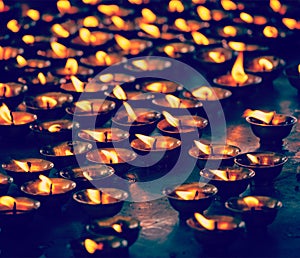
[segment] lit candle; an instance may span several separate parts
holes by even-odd
[[[143,58],[137,59],[139,58],[132,60],[127,60],[129,61],[125,63],[124,67],[129,70],[132,71],[136,72],[155,71],[163,71],[172,66],[171,62],[157,58],[153,57],[146,57],[148,58]]]
[[[7,175],[0,173],[0,194],[1,196],[7,194],[8,191],[10,186],[13,182],[13,178],[8,175]]]
[[[141,89],[143,91],[147,92],[160,93],[169,94],[178,95],[181,90],[182,92],[183,87],[182,85],[175,82],[164,80],[160,80],[156,81],[152,81],[141,83],[141,87],[140,85],[137,89]]]
[[[28,88],[27,86],[18,83],[12,82],[7,82],[5,83],[0,83],[0,103],[4,103],[12,108],[14,108],[18,106],[22,101],[24,97],[24,93],[27,92]]]

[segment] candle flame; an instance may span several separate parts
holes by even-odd
[[[61,131],[62,127],[62,126],[58,124],[54,124],[50,126],[49,125],[48,131],[52,133]]]
[[[240,15],[240,19],[247,23],[253,23],[254,21],[253,15],[252,17],[250,14],[249,14],[245,12],[241,12]]]
[[[57,104],[57,102],[54,98],[46,96],[41,96],[41,104],[40,102],[39,107],[49,109],[54,108]]]
[[[132,108],[127,102],[123,102],[123,104],[128,115],[128,121],[131,122],[135,121],[137,119],[137,115],[136,114]]]
[[[7,23],[7,28],[13,32],[15,33],[19,32],[19,31],[21,27],[17,20],[13,19],[11,20]]]
[[[83,26],[88,27],[95,27],[99,26],[99,22],[97,18],[94,16],[88,16],[84,18],[83,22]]]
[[[26,59],[20,55],[19,54],[16,58],[16,60],[19,66],[23,67],[27,65],[28,64]]]
[[[208,219],[201,214],[199,213],[195,213],[194,215],[198,223],[203,227],[208,230],[215,230],[215,225],[216,221],[214,220]]]
[[[229,26],[225,26],[223,29],[224,34],[226,34],[228,36],[235,37],[237,34],[237,30],[234,26],[228,25]]]
[[[195,43],[198,45],[209,45],[209,40],[206,36],[201,33],[197,31],[192,31],[191,34]]]
[[[236,83],[242,84],[246,82],[248,79],[248,75],[244,72],[243,63],[243,52],[239,52],[238,55],[238,56],[232,68],[231,73],[232,77]]]
[[[119,162],[118,154],[117,154],[115,150],[109,150],[111,151],[105,150],[101,150],[101,152],[105,157],[108,160],[105,163],[115,164]]]
[[[147,8],[143,8],[141,12],[144,20],[148,23],[153,23],[155,22],[157,17],[156,16],[151,10]]]
[[[84,241],[84,245],[87,252],[91,254],[93,254],[98,250],[103,250],[104,246],[104,244],[102,243],[98,243],[91,239],[85,239]]]
[[[78,71],[78,63],[76,59],[72,58],[68,58],[66,62],[65,69],[66,72],[67,70],[67,74],[71,75],[69,74],[72,74],[73,75],[77,73]]]
[[[199,150],[205,154],[210,155],[212,152],[212,147],[209,145],[202,143],[199,141],[194,140],[194,142],[196,146]]]
[[[257,198],[250,196],[246,196],[248,197],[244,197],[243,200],[250,209],[253,208],[259,207],[260,203],[260,202]]]
[[[275,113],[274,111],[268,112],[261,111],[259,110],[254,110],[248,109],[244,111],[243,116],[244,117],[251,117],[263,122],[267,124],[270,124],[272,121],[275,115]]]
[[[23,42],[25,42],[27,44],[33,44],[35,41],[35,39],[33,35],[24,35],[22,38]]]
[[[60,13],[63,14],[67,12],[71,9],[71,3],[67,0],[58,0],[57,3],[57,8]]]
[[[177,12],[182,13],[184,10],[184,6],[180,0],[171,0],[168,5],[168,10],[171,12]]]
[[[38,75],[38,79],[40,83],[40,84],[45,85],[47,81],[46,77],[45,76],[42,72],[39,72]]]
[[[127,97],[125,91],[123,89],[120,85],[116,85],[113,90],[113,93],[116,98],[120,100],[127,100]]]
[[[16,160],[12,160],[13,163],[15,164],[25,172],[30,172],[31,168],[31,164],[27,162],[24,162]]]
[[[109,16],[116,15],[119,11],[120,8],[116,5],[105,5],[103,4],[98,6],[98,11],[104,14]]]
[[[70,34],[62,25],[58,24],[54,24],[51,28],[51,29],[54,33],[60,37],[64,38],[68,38],[70,35]]]
[[[119,224],[113,224],[112,227],[116,232],[121,233],[122,231],[122,226]]]
[[[94,180],[93,179],[89,174],[87,171],[85,171],[82,173],[85,178],[90,181]]]
[[[57,42],[52,42],[50,43],[51,47],[51,48],[56,55],[61,58],[66,58],[68,55],[68,51],[67,47],[62,44],[61,44]]]
[[[111,20],[115,26],[119,29],[124,29],[126,27],[126,23],[121,17],[117,16],[113,16],[112,15]]]
[[[4,83],[0,83],[0,96],[4,97],[8,96],[12,96],[13,94],[11,93],[13,93],[9,85],[8,85]]]
[[[136,67],[144,71],[147,71],[148,69],[148,63],[143,59],[139,60],[136,60],[132,61],[132,64]]]
[[[263,33],[266,37],[271,38],[277,38],[279,33],[277,28],[272,26],[267,26],[263,29]]]
[[[112,61],[110,57],[106,52],[102,51],[97,51],[95,57],[96,55],[97,62],[98,60],[100,64],[101,62],[101,65],[106,65],[108,66],[112,64]]]
[[[167,101],[171,108],[179,108],[181,104],[181,100],[177,97],[173,95],[169,94],[168,93],[165,97]]]
[[[269,4],[271,9],[275,12],[279,12],[281,10],[282,6],[279,0],[270,0]]]
[[[246,44],[242,42],[230,41],[229,43],[228,41],[228,46],[232,49],[236,51],[245,51],[246,49]]]
[[[179,119],[176,118],[166,111],[163,111],[162,113],[164,116],[166,120],[170,125],[174,127],[178,127],[179,125]]]
[[[10,196],[1,196],[0,199],[0,204],[5,206],[9,209],[7,210],[12,210],[17,201],[16,200],[16,199]]]
[[[161,33],[158,27],[155,25],[145,23],[141,23],[140,26],[141,29],[147,33],[155,38],[160,38],[161,34]]]
[[[86,28],[80,28],[79,31],[79,36],[82,41],[88,44],[92,42],[92,35],[90,31]]]
[[[76,92],[83,92],[85,88],[85,83],[78,79],[76,76],[73,75],[69,78],[71,78],[71,80]]]
[[[95,189],[86,189],[87,196],[91,202],[95,203],[96,204],[101,204],[102,202],[102,198],[100,197],[102,197],[99,190]]]
[[[166,84],[159,82],[154,82],[152,83],[151,83],[146,86],[147,90],[155,92],[159,92],[163,93],[167,91],[167,87]]]
[[[212,19],[211,15],[211,11],[207,8],[203,6],[202,7],[201,5],[197,7],[197,13],[201,20],[206,21],[210,21]]]
[[[212,89],[208,88],[210,87],[204,86],[202,87],[201,87],[193,91],[193,96],[194,96],[201,99],[208,99],[208,98],[213,96],[214,95]]]
[[[187,23],[186,20],[185,20],[182,18],[177,18],[174,23],[175,26],[179,29],[185,32],[189,32],[190,30],[190,28]]]
[[[105,134],[104,132],[100,132],[89,130],[83,130],[83,132],[84,132],[90,136],[95,140],[101,142],[103,142],[109,138],[107,135],[107,139]]]
[[[75,105],[78,109],[79,107],[82,111],[89,112],[87,111],[92,111],[92,106],[91,102],[84,100],[82,101],[75,102]]]
[[[3,1],[1,0],[0,1],[0,12],[4,11],[5,9],[5,5]]]
[[[273,69],[273,63],[269,60],[266,58],[261,58],[258,60],[258,64],[261,65],[259,66],[263,68],[263,70],[270,71]]]
[[[147,136],[140,134],[136,134],[134,135],[144,143],[151,149],[152,149],[155,142],[155,138]]]
[[[300,75],[300,64],[298,64],[298,72]]]
[[[225,181],[228,181],[229,179],[227,175],[226,171],[222,170],[218,170],[210,169],[209,171],[221,179]]]
[[[175,57],[175,48],[173,46],[169,45],[168,45],[164,47],[164,52],[169,56],[173,58]]]
[[[288,28],[292,30],[298,27],[298,24],[296,20],[291,18],[282,18],[282,23]]]
[[[250,154],[246,154],[246,155],[248,159],[251,163],[256,165],[260,164],[259,158],[257,156]]]
[[[131,46],[131,45],[130,41],[126,38],[118,34],[114,35],[114,37],[117,43],[121,48],[122,49],[125,51],[126,51],[130,50]]]
[[[181,199],[186,200],[194,200],[198,193],[198,190],[196,189],[192,189],[190,190],[185,191],[181,190],[176,190],[175,193],[178,197],[179,196]]]
[[[26,14],[26,15],[32,19],[32,20],[37,21],[40,19],[40,12],[37,10],[33,9],[29,9]]]
[[[2,103],[2,106],[0,108],[0,119],[1,119],[5,122],[9,124],[13,124],[13,117],[11,112],[5,103]]]
[[[221,52],[217,51],[209,51],[208,54],[209,58],[213,60],[216,63],[222,63],[226,61],[226,59],[225,55]]]
[[[37,188],[39,192],[44,193],[49,193],[50,195],[51,189],[52,182],[51,179],[43,175],[39,175],[40,182],[38,184]]]
[[[236,10],[237,8],[237,3],[236,5],[233,1],[229,0],[221,0],[221,4],[224,10],[228,11],[232,10]]]

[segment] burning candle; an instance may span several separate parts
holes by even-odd
[[[51,66],[51,62],[47,60],[39,59],[25,59],[23,56],[19,55],[17,56],[16,57],[16,63],[15,63],[11,65],[12,66],[8,65],[7,70],[11,70],[14,69],[14,71],[19,73],[22,74],[25,72],[26,73],[30,73],[38,71],[41,71],[42,69],[46,69],[50,67]]]
[[[192,91],[190,92],[185,92],[185,96],[195,98],[205,103],[206,104],[211,103],[217,101],[221,101],[221,102],[228,98],[232,95],[231,91],[224,89],[216,87],[202,86],[190,90]]]
[[[298,90],[298,94],[300,91],[300,82],[300,64],[296,64],[288,67],[284,70],[284,73],[288,79],[291,85]]]
[[[79,35],[71,40],[71,44],[72,43],[76,45],[79,45],[80,47],[84,46],[89,47],[94,47],[103,45],[113,38],[113,34],[101,31],[90,31],[89,29],[85,28],[80,28],[79,31]]]
[[[79,50],[76,50],[72,48],[68,48],[64,45],[60,43],[54,41],[50,43],[50,47],[52,48],[45,50],[39,50],[38,49],[37,54],[42,57],[51,58],[55,60],[61,60],[69,58],[79,57],[83,55],[83,51]]]
[[[213,45],[218,44],[222,41],[215,40],[217,39],[209,38],[205,35],[202,33],[198,31],[192,31],[191,34],[193,42],[197,44],[197,45],[204,46],[209,46]]]
[[[183,87],[182,85],[175,82],[164,80],[160,80],[156,81],[152,81],[141,83],[141,85],[138,85],[137,89],[141,89],[141,90],[146,92],[161,93],[167,94],[178,95],[181,90],[182,92]]]
[[[13,108],[17,107],[22,101],[24,97],[24,93],[28,90],[28,87],[24,85],[18,83],[12,82],[8,82],[6,83],[0,83],[0,103],[4,103],[10,107]]]
[[[130,71],[139,72],[146,72],[146,71],[150,72],[155,71],[155,72],[159,71],[163,71],[171,67],[172,65],[173,64],[169,61],[166,61],[159,58],[152,57],[148,57],[146,58],[136,58],[133,60],[129,60],[129,61],[125,63],[124,67]]]
[[[112,87],[117,85],[121,85],[124,87],[131,86],[135,80],[136,79],[134,76],[122,73],[104,73],[106,74],[102,74],[97,78],[95,82],[101,84]]]
[[[184,216],[184,217],[192,215],[195,212],[202,212],[207,209],[211,204],[218,190],[215,186],[208,184],[204,184],[195,182],[193,183],[186,183],[182,185],[177,186],[167,187],[163,190],[163,194],[168,198],[169,202],[174,209],[179,212],[180,216]]]
[[[229,25],[224,25],[226,26],[221,26],[216,28],[216,35],[223,38],[232,38],[243,37],[248,36],[253,34],[253,33],[250,29],[243,27],[245,26]]]
[[[134,11],[133,9],[125,8],[117,5],[107,4],[102,4],[97,7],[97,8],[99,12],[105,15],[110,16],[116,15],[117,16],[124,17],[129,15],[133,13]]]
[[[73,194],[73,200],[91,217],[111,217],[119,213],[123,206],[124,202],[128,197],[128,193],[120,189],[114,188],[101,188],[97,189],[87,189],[81,190]]]
[[[141,11],[141,15],[143,16],[135,18],[135,23],[140,25],[143,24],[157,24],[161,25],[166,23],[167,21],[167,17],[159,16],[156,15],[154,11],[148,8],[143,8]]]
[[[28,158],[24,159],[18,159],[20,160],[13,159],[8,162],[9,163],[4,163],[0,166],[5,170],[7,174],[14,178],[14,182],[18,184],[22,184],[26,181],[31,181],[29,180],[37,179],[41,174],[49,176],[50,171],[54,166],[55,165],[51,162],[43,159],[33,158]]]
[[[1,63],[10,59],[14,59],[15,58],[23,53],[23,49],[19,48],[15,48],[10,46],[0,46],[0,63]]]
[[[13,182],[13,178],[8,175],[7,175],[0,173],[0,194],[1,196],[7,194],[8,191],[10,186]]]
[[[180,42],[173,42],[175,43],[170,43],[164,46],[160,47],[157,48],[157,49],[159,53],[163,53],[169,57],[174,58],[180,59],[183,58],[188,58],[195,50],[195,49],[194,45],[186,43]]]
[[[94,71],[92,69],[78,65],[78,62],[73,58],[68,58],[66,62],[64,67],[60,67],[55,69],[54,73],[60,76],[63,76],[67,78],[70,78],[70,76],[75,75],[87,76],[92,75]]]
[[[232,41],[228,40],[230,41],[222,41],[222,45],[226,48],[236,51],[253,52],[254,54],[254,51],[266,51],[269,49],[268,46],[262,45],[253,44],[243,41]]]

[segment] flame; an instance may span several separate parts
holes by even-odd
[[[160,92],[163,93],[167,91],[167,87],[166,84],[159,82],[154,82],[146,86],[147,90],[156,92]]]
[[[116,85],[113,90],[113,93],[116,98],[120,100],[127,100],[127,97],[125,91],[123,89],[120,85]]]
[[[242,42],[240,42],[230,41],[229,43],[228,41],[228,46],[232,49],[236,51],[245,51],[246,49],[246,44]]]
[[[70,34],[66,29],[64,29],[62,25],[58,24],[54,24],[51,28],[52,31],[60,37],[67,38],[71,35]]]
[[[155,38],[160,38],[161,34],[161,33],[158,27],[155,25],[144,23],[142,23],[139,25],[141,29],[147,33]]]
[[[19,66],[23,67],[27,65],[27,60],[23,57],[19,55],[16,57],[16,60]]]
[[[40,12],[38,10],[30,9],[27,11],[27,16],[31,18],[32,20],[37,21],[40,19]]]
[[[173,95],[169,94],[168,93],[165,97],[171,108],[179,108],[181,104],[181,100],[177,97]]]
[[[258,157],[251,154],[246,154],[247,157],[252,164],[256,164],[254,165],[260,164],[259,158]]]
[[[39,179],[41,180],[38,184],[37,188],[39,192],[44,193],[49,193],[49,194],[51,193],[51,189],[52,183],[51,179],[43,175],[39,175]]]
[[[61,131],[62,127],[60,124],[54,124],[50,126],[49,125],[48,131],[52,133]]]
[[[13,124],[13,116],[11,112],[8,107],[7,107],[5,103],[2,103],[2,106],[0,108],[0,118],[5,122],[10,123],[8,124]]]
[[[298,72],[300,75],[300,64],[298,64]]]
[[[182,13],[184,10],[184,6],[180,0],[171,0],[168,5],[168,10],[171,12],[177,12]]]
[[[270,124],[272,121],[275,115],[275,112],[273,111],[269,112],[265,112],[258,110],[254,110],[248,109],[244,111],[243,116],[244,117],[251,117],[261,121],[267,124]]]
[[[94,16],[88,16],[84,18],[83,22],[83,26],[88,27],[95,27],[99,26],[99,22],[97,18]]]
[[[132,61],[132,64],[136,67],[144,71],[147,71],[148,70],[148,66],[147,62],[143,59],[139,60],[136,60]]]
[[[221,52],[217,51],[209,51],[208,54],[209,58],[213,60],[216,63],[222,63],[226,61],[226,59],[225,55]]]
[[[39,72],[38,75],[38,79],[40,83],[40,84],[45,85],[47,81],[46,77],[45,76],[42,72]]]
[[[213,96],[213,90],[206,86],[204,86],[200,88],[193,91],[193,95],[198,98],[203,99],[208,99],[208,98]]]
[[[236,10],[237,8],[237,6],[233,1],[229,0],[221,0],[221,4],[224,10],[228,11],[232,10]]]
[[[53,98],[46,96],[41,96],[41,103],[38,105],[42,108],[46,108],[49,109],[53,108],[57,105],[57,101]]]
[[[104,246],[104,244],[102,243],[98,243],[91,239],[85,239],[84,241],[84,245],[87,252],[91,254],[93,254],[98,250],[103,250]]]
[[[180,123],[179,119],[176,118],[169,113],[165,111],[162,112],[162,113],[164,116],[166,120],[171,126],[175,127],[179,127]]]
[[[57,3],[57,8],[60,13],[63,14],[67,12],[71,9],[71,3],[67,0],[58,0]]]
[[[90,181],[94,180],[93,179],[88,173],[89,172],[85,171],[82,173],[85,178]]]
[[[78,79],[76,76],[73,75],[69,78],[71,78],[71,80],[76,92],[83,92],[85,88],[85,83]]]
[[[101,150],[101,153],[105,156],[108,161],[108,162],[105,163],[115,164],[119,162],[118,154],[117,154],[115,150],[111,150],[109,151],[105,150]]]
[[[96,204],[100,204],[102,203],[101,192],[99,190],[95,189],[86,189],[87,196],[91,202],[92,202]]]
[[[254,21],[253,15],[252,17],[250,14],[243,12],[241,12],[240,15],[240,19],[247,23],[253,23]]]
[[[216,170],[210,169],[209,171],[221,179],[225,181],[228,181],[229,179],[227,175],[227,172],[223,170]]]
[[[88,4],[94,5],[98,3],[99,0],[82,0],[83,3]]]
[[[235,37],[237,34],[237,29],[233,26],[228,25],[227,27],[226,25],[223,29],[224,34],[229,35],[227,36]]]
[[[10,87],[9,86],[9,85],[1,83],[0,84],[0,96],[4,97],[6,96],[10,96],[12,95],[12,91]]]
[[[173,58],[175,57],[175,48],[173,46],[169,45],[168,45],[164,47],[164,52],[169,56]]]
[[[140,134],[135,134],[135,136],[148,146],[151,150],[152,149],[155,142],[155,138],[147,136]]]
[[[83,130],[83,132],[84,132],[90,136],[95,140],[100,142],[104,142],[106,139],[105,133],[104,132],[100,132],[89,130]]]
[[[186,200],[194,200],[198,193],[198,190],[194,189],[193,189],[186,191],[176,190],[175,193],[178,197],[179,196],[181,199]]]
[[[20,30],[21,26],[19,24],[17,20],[13,19],[14,20],[10,20],[7,24],[7,28],[13,32],[16,33]]]
[[[260,205],[260,201],[256,198],[251,196],[246,196],[248,197],[244,197],[243,200],[250,209],[253,208],[258,207]]]
[[[120,8],[116,5],[99,5],[98,7],[98,11],[104,14],[109,16],[116,15],[119,11]]]
[[[121,17],[117,16],[113,16],[112,15],[111,20],[115,26],[119,29],[124,29],[126,27],[126,23]]]
[[[215,224],[216,222],[214,220],[208,219],[201,214],[199,213],[195,213],[194,215],[198,223],[203,227],[208,230],[215,230]]]
[[[102,65],[106,65],[108,66],[112,64],[112,60],[108,54],[106,52],[102,51],[97,51],[95,56],[96,56],[97,61]]]
[[[262,67],[265,72],[265,70],[267,71],[271,71],[273,68],[273,63],[269,60],[265,58],[261,58],[258,61],[258,65],[259,63],[260,67]]]
[[[147,8],[143,8],[141,12],[144,20],[148,23],[153,23],[155,22],[157,17],[156,16],[151,10]]]
[[[248,75],[244,72],[243,63],[243,52],[239,52],[238,55],[238,56],[232,68],[231,73],[232,77],[236,83],[242,84],[246,82],[248,79]]]
[[[197,148],[205,154],[210,155],[212,152],[212,147],[210,145],[204,144],[199,141],[194,140],[194,142]]]
[[[271,38],[277,38],[278,36],[278,29],[276,27],[270,26],[266,26],[263,31],[263,33],[266,37]]]
[[[270,0],[270,3],[269,4],[271,9],[275,12],[279,12],[281,10],[282,6],[279,0]]]
[[[27,162],[24,162],[16,160],[12,160],[13,162],[14,163],[25,172],[30,172],[31,168],[31,164]]]
[[[190,29],[186,21],[187,20],[185,20],[182,18],[177,18],[174,23],[177,28],[185,32],[189,32],[190,30]]]
[[[114,35],[114,37],[117,43],[121,48],[122,49],[125,51],[126,51],[130,50],[131,46],[131,45],[130,41],[126,38],[118,34]]]
[[[91,102],[83,100],[84,101],[75,102],[75,105],[78,109],[79,107],[82,111],[89,112],[87,111],[92,111],[92,106]]]
[[[128,115],[128,119],[129,123],[131,121],[135,121],[137,118],[137,116],[131,106],[126,102],[123,103],[123,104],[125,108]]]
[[[51,48],[56,55],[61,58],[66,58],[68,55],[68,51],[67,47],[62,44],[61,44],[57,42],[52,42],[50,43],[51,47]]]
[[[76,74],[78,70],[78,61],[77,63],[76,59],[72,58],[68,58],[66,62],[65,69],[68,73],[69,74]]]
[[[35,39],[33,35],[24,35],[22,38],[23,42],[25,42],[27,44],[33,44],[35,41]]]
[[[292,30],[296,28],[297,28],[298,23],[297,22],[295,19],[289,18],[282,18],[282,23],[288,28]]]
[[[199,16],[201,20],[206,21],[210,21],[212,19],[211,15],[211,11],[207,8],[203,6],[202,7],[201,5],[197,7],[197,11],[198,15]]]
[[[92,35],[90,31],[86,28],[80,28],[79,31],[79,36],[82,41],[88,44],[94,41],[95,41],[95,36]]]
[[[192,34],[191,32],[194,42],[199,45],[209,45],[209,40],[206,36],[201,33],[197,31],[192,31]]]
[[[5,5],[3,1],[1,0],[0,1],[0,12],[4,11],[5,9]]]
[[[112,227],[116,232],[121,233],[122,231],[122,226],[119,224],[113,224]]]
[[[10,196],[1,196],[0,199],[0,204],[7,207],[10,210],[12,210],[16,204],[16,199]]]

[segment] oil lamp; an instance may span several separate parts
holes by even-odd
[[[79,75],[85,77],[92,75],[95,72],[91,69],[83,66],[78,65],[78,62],[73,58],[68,58],[66,62],[65,61],[65,66],[56,68],[53,72],[57,75],[60,76],[66,77],[68,79],[73,75]]]
[[[194,139],[195,146],[189,149],[189,155],[197,160],[197,166],[201,169],[205,168],[217,169],[221,166],[232,166],[234,163],[234,158],[242,151],[236,146],[225,144],[212,144],[214,145],[204,143]]]
[[[244,197],[234,197],[229,199],[225,204],[226,208],[236,213],[241,214],[242,218],[245,222],[246,227],[249,231],[251,230],[260,229],[265,227],[272,223],[275,219],[277,215],[278,211],[282,206],[282,202],[275,198],[267,196],[248,196]]]
[[[226,200],[230,197],[239,195],[245,191],[255,175],[255,173],[253,170],[245,168],[227,167],[221,167],[217,169],[210,169],[206,168],[200,171],[200,181],[207,182],[214,185],[218,188],[218,194],[222,199]]]
[[[163,190],[163,194],[168,198],[170,204],[175,210],[179,212],[179,215],[184,218],[191,216],[195,212],[202,212],[206,210],[211,204],[214,198],[218,191],[216,187],[210,184],[204,184],[197,182],[187,183],[177,186],[171,186],[167,187]]]
[[[35,114],[41,119],[43,119],[48,118],[46,119],[60,118],[64,116],[65,112],[65,108],[70,105],[73,100],[73,99],[72,95],[63,93],[61,92],[49,92],[34,96],[28,96],[25,100],[26,109],[30,112]]]
[[[114,110],[116,106],[115,102],[104,99],[88,99],[84,100],[81,100],[73,103],[72,107],[67,107],[66,112],[73,117],[73,120],[78,122],[81,128],[93,128],[96,126],[100,126],[106,123],[110,119],[113,114]]]
[[[40,153],[45,157],[50,160],[52,160],[55,165],[56,169],[58,167],[65,167],[71,165],[77,164],[77,162],[84,160],[85,156],[85,154],[93,147],[90,143],[78,141],[67,141],[63,142],[50,145],[43,146],[40,150]]]
[[[170,26],[170,30],[172,30],[176,32],[176,33],[181,32],[187,34],[185,33],[189,33],[193,31],[197,31],[202,29],[205,28],[209,27],[209,24],[206,22],[201,22],[197,20],[193,19],[188,19],[186,20],[182,18],[177,18],[173,21],[175,22],[171,25]]]
[[[291,85],[298,90],[298,94],[300,91],[300,64],[296,64],[298,65],[292,65],[286,68],[284,71],[285,76],[287,77]]]
[[[182,85],[172,81],[164,80],[153,80],[149,81],[143,82],[138,85],[137,84],[137,89],[145,92],[149,92],[161,94],[171,94],[175,96],[176,96],[183,90],[183,86]]]
[[[250,152],[237,155],[234,160],[235,164],[241,167],[247,168],[251,169],[255,171],[255,175],[254,179],[255,185],[268,185],[273,183],[273,182],[280,174],[284,165],[288,161],[287,157],[280,153],[264,151],[265,152]]]
[[[13,178],[8,175],[7,175],[0,173],[0,196],[6,195],[8,191],[10,186],[13,182]]]
[[[269,47],[265,45],[258,44],[254,44],[246,42],[246,40],[242,41],[223,40],[222,43],[223,47],[235,51],[240,51],[252,53],[256,53],[259,51],[268,51],[269,49]]]
[[[293,127],[297,122],[297,118],[293,116],[281,114],[277,114],[275,111],[267,112],[259,110],[253,110],[247,109],[242,116],[246,117],[246,121],[250,124],[252,131],[260,140],[261,145],[282,145],[282,140],[287,137],[290,133]]]
[[[27,92],[28,88],[26,85],[18,84],[20,83],[11,82],[7,82],[5,83],[0,83],[0,104],[3,103],[5,103],[8,107],[12,108],[16,108],[22,101],[24,97],[25,92]]]
[[[132,9],[122,7],[117,5],[111,4],[102,4],[97,7],[97,8],[99,12],[107,16],[116,16],[125,17],[131,14],[133,14],[134,10]]]
[[[66,119],[58,119],[60,120],[55,120],[39,122],[36,123],[31,125],[30,128],[33,132],[34,134],[37,138],[39,142],[46,143],[58,142],[70,140],[72,139],[72,130],[75,130],[79,128],[79,123]]]
[[[78,206],[82,208],[84,212],[86,212],[89,217],[96,218],[111,217],[115,215],[120,212],[123,206],[124,202],[128,197],[128,193],[120,189],[114,188],[104,188],[94,189],[90,188],[92,189],[87,189],[81,190],[73,194],[73,199]]]
[[[180,42],[172,42],[174,43],[169,43],[169,44],[157,47],[157,51],[161,54],[163,53],[164,54],[168,57],[184,60],[187,59],[189,59],[193,53],[194,53],[195,49],[194,45],[188,43]]]
[[[143,8],[141,11],[141,15],[143,16],[135,18],[135,23],[140,25],[143,24],[151,24],[162,25],[166,23],[167,21],[167,17],[161,16],[157,16],[151,9],[147,8]]]
[[[93,188],[99,188],[100,185],[103,184],[107,183],[106,179],[109,179],[115,172],[113,168],[109,166],[105,165],[90,165],[86,166],[70,166],[62,169],[59,173],[59,175],[63,178],[71,180],[75,182],[76,184],[76,188],[82,189]]]
[[[80,138],[83,140],[91,142],[96,144],[98,148],[105,147],[111,147],[116,146],[120,147],[125,144],[129,137],[129,133],[125,131],[118,128],[97,128],[93,129],[83,129],[79,131],[78,136]]]
[[[161,119],[161,114],[157,111],[151,109],[141,108],[136,108],[134,109],[126,102],[123,103],[124,108],[117,112],[112,118],[112,123],[117,127],[129,132],[131,136],[137,133],[142,132],[145,134],[149,134],[155,129],[157,122]]]
[[[19,55],[23,54],[23,52],[24,50],[20,48],[17,48],[9,46],[0,46],[0,64],[6,62],[8,60],[16,58]]]
[[[125,63],[124,68],[130,71],[137,72],[153,72],[164,71],[172,66],[172,64],[171,62],[166,60],[162,60],[161,58],[153,57],[148,57],[146,58],[136,58],[133,60],[129,60]]]
[[[0,135],[1,135],[3,139],[9,138],[11,140],[18,138],[19,139],[30,132],[30,130],[29,126],[37,120],[37,116],[33,114],[27,112],[15,111],[11,111],[3,102],[0,108]]]
[[[133,85],[136,79],[133,75],[131,75],[123,73],[102,73],[97,79],[96,77],[95,83],[98,83],[106,86],[113,87],[117,85],[122,85],[122,87],[127,88],[132,88],[132,83]]]
[[[222,41],[209,37],[208,37],[199,31],[192,31],[191,33],[192,41],[196,44],[200,46],[212,46],[216,45],[216,46],[220,44],[221,42]]]
[[[33,180],[38,178],[41,174],[48,176],[50,172],[50,171],[54,166],[55,165],[51,162],[43,159],[33,158],[28,158],[24,159],[13,159],[8,162],[1,165],[2,169],[9,175],[14,178],[15,183],[20,185],[27,181]]]
[[[214,33],[216,33],[215,35],[220,37],[223,38],[235,39],[239,38],[240,39],[245,37],[250,36],[253,34],[252,30],[243,26],[233,24],[229,24],[224,26],[219,26],[215,27],[215,29]]]
[[[196,11],[200,19],[203,21],[209,22],[210,21],[214,21],[218,22],[229,17],[231,13],[227,12],[222,11],[224,10],[216,9],[208,9],[206,6],[202,5],[198,5],[196,9]]]

